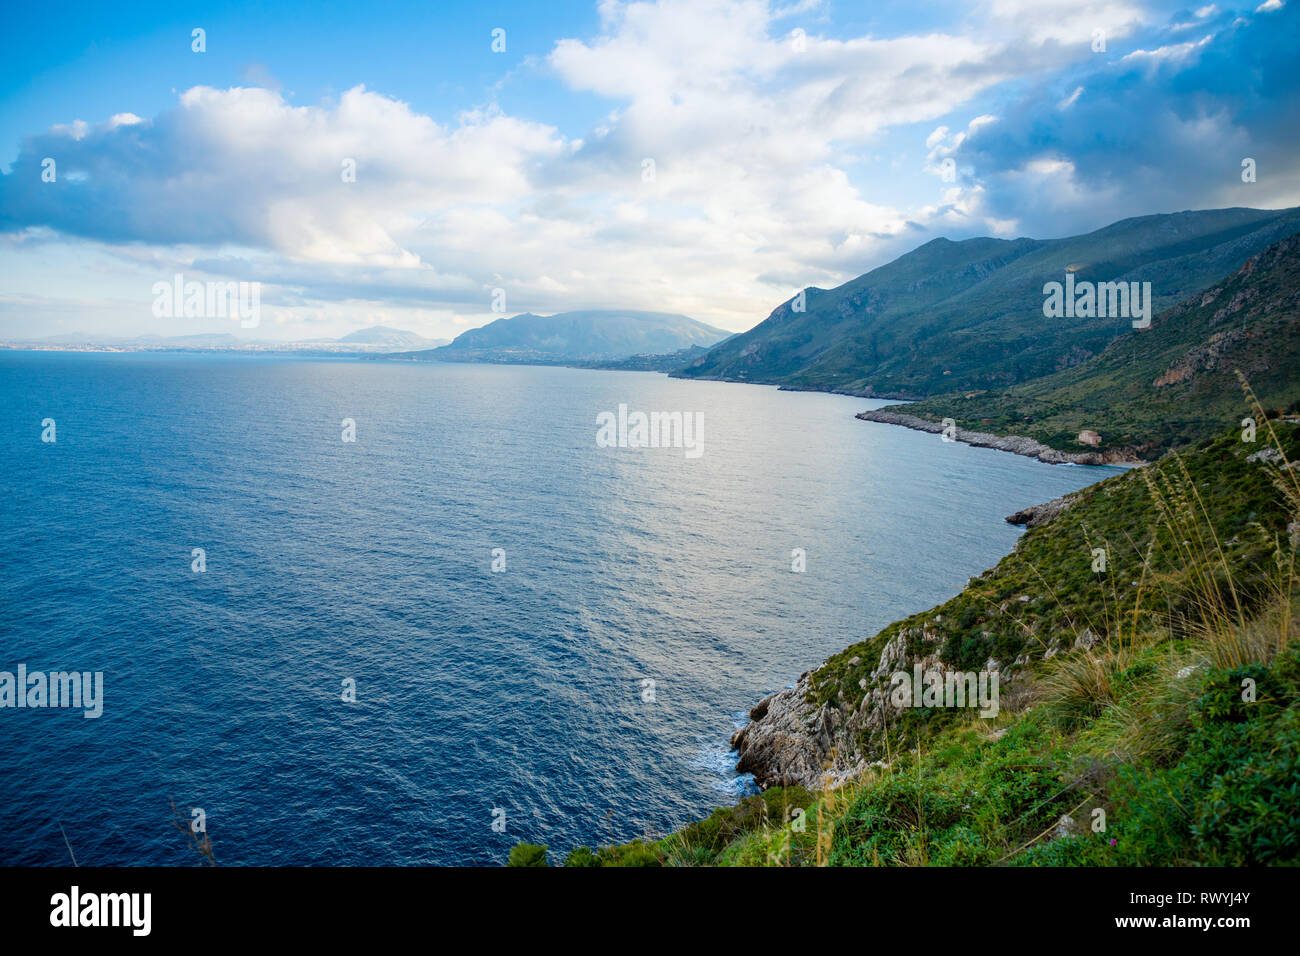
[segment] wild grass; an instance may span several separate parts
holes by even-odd
[[[834,657],[821,669],[817,700],[829,700],[858,681],[902,627],[943,632],[944,661],[954,667],[1025,654],[1035,658],[1003,692],[1007,704],[992,721],[949,713],[939,720],[891,725],[875,740],[872,769],[843,786],[832,787],[833,752],[819,790],[772,788],[665,837],[570,854],[569,865],[1107,865],[1300,863],[1300,642],[1296,642],[1296,538],[1300,536],[1300,469],[1293,467],[1300,429],[1266,411],[1243,381],[1244,392],[1262,441],[1247,443],[1235,434],[1166,455],[1158,464],[1093,488],[1089,501],[1026,536],[1016,553],[940,609],[915,616]],[[1085,568],[1098,547],[1108,556],[1105,573]]]

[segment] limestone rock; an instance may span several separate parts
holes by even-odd
[[[1129,449],[1114,449],[1105,451],[1075,452],[1061,451],[1024,436],[1003,436],[957,428],[954,435],[955,440],[978,447],[987,447],[1035,458],[1044,462],[1054,464],[1072,463],[1093,465],[1110,464],[1142,465],[1147,463]],[[906,414],[879,409],[861,412],[856,417],[862,420],[893,424],[935,434],[943,433],[943,424]]]

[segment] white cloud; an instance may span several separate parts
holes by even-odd
[[[1063,111],[1070,109],[1076,103],[1079,98],[1085,91],[1083,86],[1078,86],[1069,96],[1061,100],[1058,104],[1058,108]]]
[[[94,126],[77,119],[29,142],[27,161],[59,151],[61,169],[84,174],[78,205],[46,209],[52,191],[19,197],[14,218],[107,245],[122,259],[145,242],[158,254],[135,269],[205,268],[271,283],[286,323],[406,309],[423,311],[448,327],[485,319],[492,288],[506,288],[510,312],[605,306],[681,311],[735,330],[751,326],[799,285],[834,285],[936,233],[954,229],[1009,233],[1018,220],[991,211],[983,170],[959,169],[958,181],[911,202],[900,198],[889,177],[925,182],[978,131],[1000,121],[974,107],[977,98],[1011,78],[1046,77],[1087,58],[1094,28],[1117,39],[1145,22],[1141,9],[1124,1],[990,0],[956,33],[834,38],[823,33],[825,4],[806,0],[775,9],[761,0],[601,1],[599,35],[558,40],[539,64],[570,88],[605,98],[602,114],[579,139],[487,104],[443,125],[389,96],[357,86],[332,102],[297,107],[273,89],[196,87],[181,94],[176,108],[147,121],[126,112]],[[1040,184],[1064,203],[1079,189],[1068,159],[1040,158],[1008,174],[1019,182]],[[934,124],[899,169],[897,143],[880,148],[895,129]],[[894,162],[869,181],[857,174],[861,157],[880,151]],[[1188,45],[1130,54],[1157,59],[1186,54]],[[342,181],[343,161],[355,161],[356,182]],[[1055,105],[1074,108],[1085,88],[1075,90]],[[644,159],[654,160],[654,178],[643,177]],[[794,28],[804,30],[804,44],[790,42]]]
[[[1090,45],[1096,30],[1103,30],[1108,41],[1128,35],[1147,21],[1147,14],[1138,4],[1119,0],[990,0],[987,13],[995,22],[1013,27],[1033,43],[1057,42],[1063,45]]]

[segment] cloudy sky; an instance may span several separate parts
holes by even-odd
[[[491,320],[494,289],[504,290],[507,313],[630,307],[681,313],[733,330],[748,329],[801,286],[835,286],[936,236],[1052,237],[1086,231],[1132,215],[1234,205],[1276,208],[1300,204],[1299,0],[1193,6],[1138,0],[938,2],[698,0],[433,4],[413,3],[168,4],[11,6],[0,48],[0,338],[221,331],[275,339],[338,335],[377,323],[444,338]],[[152,287],[179,272],[187,279],[261,282],[263,324],[250,331],[227,319],[155,318]],[[1242,183],[1241,161],[1256,160],[1257,182]]]

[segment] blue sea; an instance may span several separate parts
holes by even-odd
[[[756,700],[893,620],[941,602],[1012,549],[1019,533],[1003,516],[1101,479],[1113,470],[1055,466],[853,417],[880,402],[748,385],[674,380],[651,373],[204,354],[9,353],[0,354],[0,669],[103,671],[103,716],[92,720],[75,709],[0,709],[0,864],[66,864],[70,847],[80,865],[197,864],[171,813],[202,808],[217,863],[263,865],[497,864],[518,840],[549,844],[555,857],[574,847],[661,833],[733,801],[753,783],[735,774],[727,740]],[[619,408],[702,414],[702,455],[691,459],[679,448],[598,447],[596,417]],[[792,572],[793,550],[804,549],[807,570]],[[55,420],[54,442],[42,441],[44,419]],[[344,418],[355,422],[355,441],[343,441]]]

